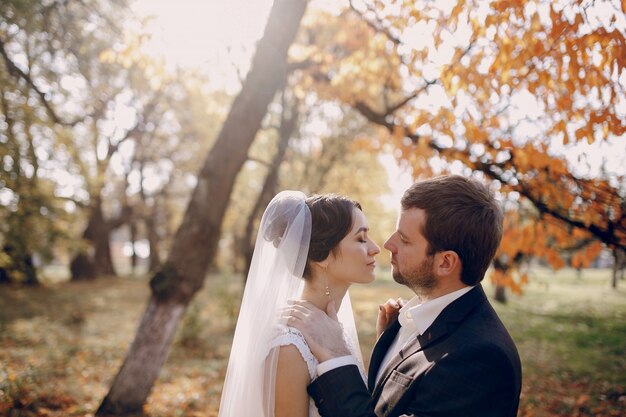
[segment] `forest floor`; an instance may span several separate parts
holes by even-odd
[[[130,344],[149,295],[146,277],[102,278],[90,282],[74,283],[50,283],[39,288],[0,287],[0,416],[92,416],[118,370]],[[560,271],[537,270],[531,273],[531,283],[525,287],[523,297],[511,295],[506,306],[492,302],[515,340],[522,358],[524,378],[519,416],[626,416],[626,282],[620,282],[617,290],[610,289],[608,270]],[[241,277],[211,275],[189,309],[183,324],[179,329],[169,357],[145,406],[143,415],[149,417],[216,416],[224,374],[241,293]],[[387,271],[381,271],[379,279],[371,285],[354,287],[351,291],[364,357],[368,358],[374,339],[374,322],[378,304],[390,297],[410,297],[410,292],[389,280]],[[486,283],[486,291],[491,294],[493,289]]]

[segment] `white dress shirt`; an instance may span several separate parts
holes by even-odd
[[[385,356],[378,371],[376,381],[380,378],[382,372],[393,356],[397,354],[405,346],[407,342],[424,333],[447,306],[454,301],[471,290],[474,287],[465,287],[456,291],[422,303],[418,296],[413,297],[407,304],[400,309],[398,319],[401,327]],[[348,355],[327,360],[317,365],[317,370],[318,376],[333,369],[348,365],[357,365],[357,360],[354,356]]]
[[[387,351],[378,370],[376,381],[378,381],[386,367],[393,357],[398,354],[403,347],[410,341],[414,340],[418,335],[422,335],[432,324],[444,309],[451,303],[472,289],[474,287],[466,287],[431,300],[422,303],[418,296],[414,297],[400,309],[398,319],[401,326],[394,340]]]

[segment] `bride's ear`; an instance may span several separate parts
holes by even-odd
[[[329,256],[325,259],[321,261],[311,261],[310,263],[313,268],[321,272],[326,270],[329,264],[330,260],[330,253]]]

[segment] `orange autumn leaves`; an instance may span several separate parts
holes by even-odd
[[[610,7],[597,14],[596,5],[574,0],[559,3],[538,0],[488,1],[460,0],[448,8],[439,2],[363,0],[351,2],[345,9],[308,14],[299,38],[300,50],[308,53],[298,58],[314,62],[299,73],[299,83],[322,99],[338,101],[360,112],[371,124],[380,127],[370,139],[374,150],[387,150],[412,167],[416,176],[429,176],[459,165],[483,174],[484,179],[495,182],[505,201],[511,195],[523,205],[533,206],[532,217],[514,223],[505,236],[501,253],[544,258],[550,266],[561,267],[567,259],[574,267],[587,265],[603,245],[595,242],[573,251],[570,246],[581,239],[603,243],[610,247],[626,247],[626,218],[624,214],[623,177],[607,174],[600,178],[578,173],[564,155],[568,148],[581,142],[589,144],[621,138],[626,132],[626,117],[621,109],[626,96],[626,43],[620,7]],[[526,278],[507,276],[508,267],[499,279],[516,291]]]
[[[541,219],[534,214],[521,209],[507,211],[505,215],[504,230],[502,242],[496,254],[495,268],[489,273],[490,280],[496,285],[510,288],[514,293],[521,294],[523,285],[528,282],[528,274],[520,269],[523,262],[531,260],[542,260],[553,269],[559,269],[567,265],[567,259],[573,268],[584,268],[590,266],[591,262],[596,259],[603,247],[600,241],[592,239],[591,233],[579,228],[570,228],[552,218]]]

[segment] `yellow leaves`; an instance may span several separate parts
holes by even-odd
[[[423,16],[422,11],[415,7],[413,7],[410,9],[409,16],[415,19],[415,21],[419,21],[423,19]]]
[[[466,132],[465,135],[469,142],[474,143],[486,143],[489,139],[487,131],[481,126],[477,126],[475,122],[469,120],[464,123],[465,128]]]
[[[539,14],[538,13],[534,13],[531,18],[530,31],[531,33],[535,33],[540,32],[543,28],[543,27],[539,18]]]
[[[524,285],[528,284],[529,280],[528,275],[527,273],[524,273],[520,275],[520,284]]]
[[[584,265],[584,260],[582,256],[579,252],[576,252],[571,258],[570,263],[573,268],[578,269],[586,267],[586,265]]]
[[[421,136],[417,144],[416,155],[422,156],[426,159],[430,158],[433,154],[433,150],[431,146],[432,138],[424,136]]]
[[[360,136],[353,141],[350,146],[351,150],[356,151],[360,151],[375,152],[381,150],[379,142],[368,137]]]
[[[508,288],[515,294],[521,295],[522,291],[521,285],[515,280],[513,274],[513,270],[509,270],[505,271],[498,269],[493,269],[490,274],[489,278],[494,285],[501,286]]]
[[[99,61],[102,63],[111,63],[115,62],[116,58],[116,53],[111,49],[107,49],[103,51],[102,51],[99,56]]]
[[[540,217],[530,212],[523,212],[515,210],[505,212],[504,231],[503,239],[496,255],[497,265],[503,272],[505,276],[499,275],[495,278],[508,282],[509,276],[517,266],[516,262],[524,258],[544,258],[553,269],[558,269],[564,267],[568,251],[589,239],[591,235],[588,231],[580,229],[571,229],[560,222],[549,216]],[[593,241],[571,255],[571,261],[573,267],[586,267],[598,256],[603,246],[599,241]],[[522,286],[528,278],[520,276],[518,283]]]
[[[512,7],[515,3],[515,1],[503,0],[499,1],[496,1],[492,3],[494,7],[494,8],[497,12],[501,13]]]
[[[599,255],[602,249],[602,245],[599,241],[595,241],[578,251],[572,255],[571,262],[572,267],[577,269],[580,268],[587,268]]]
[[[560,111],[561,110],[566,110],[566,111],[571,109],[573,104],[573,100],[569,94],[565,94],[560,96],[557,102]]]
[[[587,129],[585,128],[581,128],[576,130],[575,135],[577,141],[581,141],[583,138],[587,137]]]
[[[455,7],[452,9],[449,20],[452,24],[456,26],[458,23],[458,19],[459,15],[462,11],[463,10],[465,5],[465,1],[463,0],[458,0],[456,3]]]
[[[533,55],[537,57],[541,57],[546,51],[544,44],[541,40],[536,40],[536,41],[532,43],[532,47],[531,50]]]
[[[521,242],[515,240],[514,237],[509,235],[504,237],[498,250],[498,254],[506,255],[510,259],[514,257],[519,250],[519,246]]]
[[[584,24],[584,22],[581,13],[577,13],[575,17],[575,20],[573,25],[572,26],[571,30],[574,31],[578,31],[580,25]]]
[[[552,249],[548,249],[545,258],[550,265],[553,269],[559,269],[565,266],[565,262],[561,257],[558,252]]]
[[[404,127],[400,125],[395,125],[397,126],[394,126],[392,135],[393,139],[396,143],[401,143],[405,136],[405,131]]]
[[[555,12],[554,6],[550,6],[550,16],[552,23],[552,27],[551,34],[554,38],[558,38],[560,35],[562,31],[562,26],[563,26],[561,18],[561,14],[556,11]]]
[[[2,251],[1,253],[0,251],[0,269],[6,269],[12,264],[12,260],[11,259],[6,253],[7,252]]]
[[[567,129],[567,125],[564,120],[561,120],[553,126],[549,133],[552,135],[557,135],[562,134],[563,140],[563,144],[566,145],[569,143],[569,135]]]

